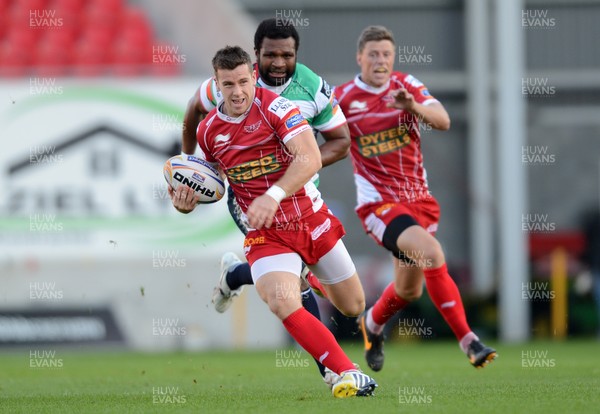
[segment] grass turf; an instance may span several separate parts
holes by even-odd
[[[598,342],[535,342],[519,345],[498,345],[499,359],[480,371],[472,368],[455,343],[431,341],[405,344],[386,344],[386,360],[384,369],[378,374],[366,369],[380,383],[374,398],[334,399],[320,378],[309,355],[298,350],[247,352],[249,351],[157,354],[90,352],[76,352],[58,349],[51,358],[41,352],[30,358],[30,349],[0,354],[0,412],[5,413],[220,413],[335,413],[390,413],[394,412],[461,413],[532,413],[597,412],[600,402],[600,362]],[[360,343],[348,343],[343,345],[353,360],[365,367]],[[36,364],[53,366],[31,367]]]

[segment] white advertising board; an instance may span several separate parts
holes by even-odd
[[[208,255],[241,246],[241,236],[229,217],[225,200],[211,205],[203,205],[187,217],[177,212],[171,206],[162,172],[163,163],[174,151],[181,138],[182,119],[187,101],[198,85],[192,81],[131,80],[123,81],[78,81],[47,78],[33,78],[28,81],[16,83],[3,82],[0,87],[5,98],[0,103],[0,132],[2,147],[0,154],[0,248],[9,254],[62,255],[81,253],[97,255],[109,254],[115,248],[143,254],[154,251],[191,250]]]
[[[164,162],[177,152],[176,146],[181,140],[182,119],[187,102],[198,86],[197,81],[151,79],[113,80],[66,80],[46,78],[0,82],[0,244],[0,313],[33,312],[37,314],[106,309],[113,314],[126,343],[137,349],[150,350],[279,346],[286,341],[285,330],[252,289],[248,289],[227,314],[218,314],[210,303],[212,291],[219,277],[219,258],[226,251],[234,251],[242,257],[243,236],[230,218],[225,199],[211,205],[202,205],[186,216],[172,208],[162,170]]]

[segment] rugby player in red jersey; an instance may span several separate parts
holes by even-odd
[[[212,62],[218,87],[223,97],[222,102],[207,114],[197,129],[197,140],[203,157],[226,175],[249,228],[244,243],[244,250],[257,291],[293,338],[311,355],[339,376],[332,388],[333,395],[339,398],[371,395],[377,384],[372,378],[357,370],[338,344],[332,334],[321,322],[302,307],[299,292],[302,261],[306,264],[320,280],[332,303],[345,315],[357,317],[364,309],[364,293],[354,265],[341,239],[345,232],[341,223],[328,209],[311,178],[321,167],[321,156],[310,127],[296,106],[289,100],[263,88],[255,88],[256,78],[249,55],[239,47],[227,47],[218,51]],[[175,208],[184,213],[192,212],[198,200],[191,189],[181,186],[170,194]]]
[[[496,351],[484,345],[469,327],[458,288],[448,272],[443,250],[435,237],[440,211],[438,203],[429,191],[426,171],[423,164],[419,123],[441,130],[450,129],[450,118],[442,104],[430,94],[425,85],[411,75],[393,70],[395,55],[395,41],[391,32],[383,26],[370,26],[363,31],[358,40],[357,62],[362,71],[353,80],[335,88],[335,94],[349,124],[352,141],[350,153],[353,165],[358,205],[356,211],[366,232],[379,244],[392,253],[394,264],[394,281],[387,286],[376,303],[356,320],[363,334],[367,364],[376,372],[384,366],[383,331],[385,323],[397,312],[421,296],[424,281],[431,299],[458,339],[460,347],[475,367],[482,367],[496,357]]]
[[[297,61],[297,54],[300,42],[299,34],[295,27],[282,19],[269,18],[262,21],[258,26],[254,35],[254,46],[256,58],[255,70],[257,79],[257,85],[285,97],[297,105],[302,115],[312,128],[322,136],[325,142],[319,146],[322,164],[325,167],[346,157],[350,147],[350,136],[346,120],[338,105],[334,102],[330,87],[327,82],[309,68]],[[242,293],[243,287],[254,283],[248,263],[244,263],[232,252],[226,252],[221,259],[221,271],[219,279],[212,296],[212,302],[218,313],[226,312],[236,297]],[[196,149],[196,130],[199,122],[222,101],[222,95],[218,88],[215,80],[212,76],[203,82],[189,102],[185,113],[182,141],[182,152],[192,154]],[[301,275],[302,305],[319,320],[320,316],[318,304],[308,284],[315,279],[308,267],[304,266]],[[247,222],[242,219],[242,212],[229,185],[227,193],[227,202],[231,216],[240,230],[246,235],[248,229]],[[323,365],[316,361],[319,370],[326,384],[331,387],[336,378]],[[317,173],[312,180],[318,188],[319,177]]]

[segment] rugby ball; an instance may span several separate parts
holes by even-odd
[[[200,198],[198,203],[213,203],[220,200],[225,193],[225,187],[218,171],[206,161],[195,156],[191,155],[178,155],[172,157],[165,162],[163,169],[164,176],[168,184],[175,190],[181,185],[185,185],[193,189]]]

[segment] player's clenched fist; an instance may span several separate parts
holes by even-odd
[[[252,202],[248,208],[247,213],[248,220],[251,227],[258,230],[264,227],[269,228],[272,226],[273,219],[278,207],[278,203],[270,195],[263,194]]]
[[[415,100],[413,95],[410,92],[403,88],[398,89],[398,90],[391,92],[391,95],[394,99],[394,101],[387,104],[388,107],[392,107],[397,109],[401,109],[412,110],[415,104]]]

